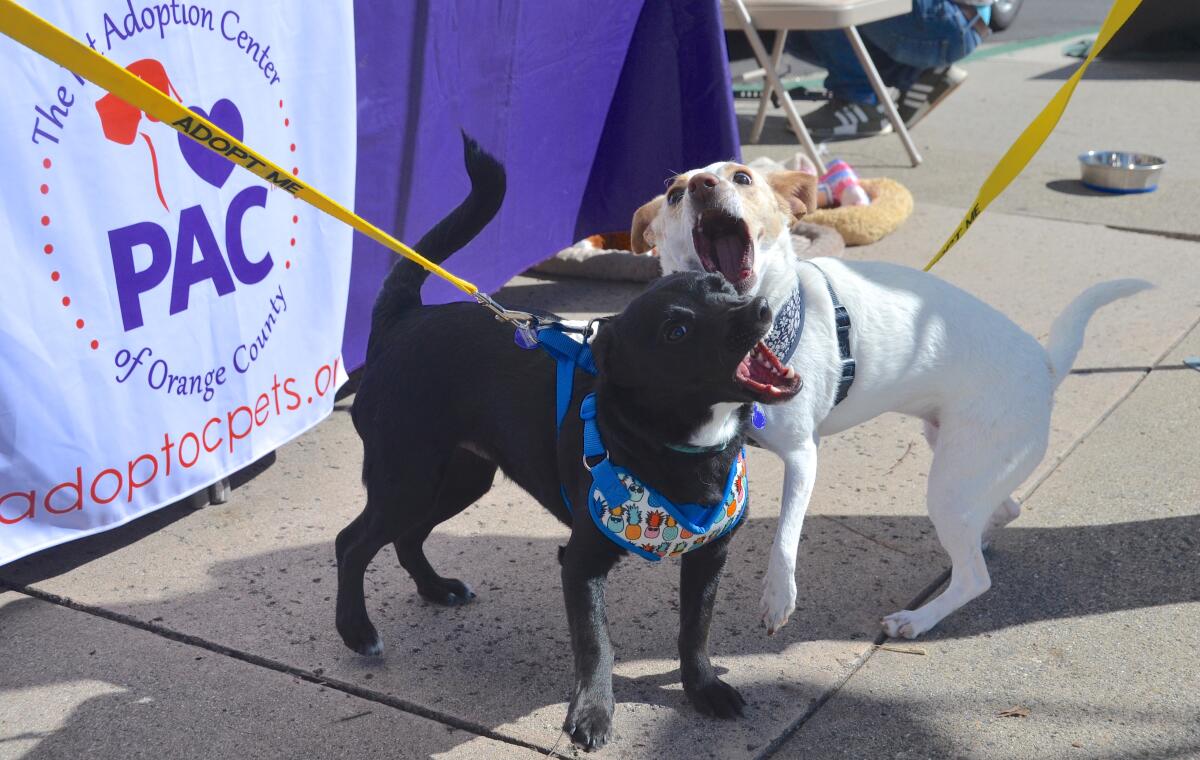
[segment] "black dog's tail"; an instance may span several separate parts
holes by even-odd
[[[506,191],[506,174],[500,162],[481,148],[478,143],[464,132],[463,137],[465,166],[471,181],[471,190],[463,202],[435,225],[417,242],[415,250],[431,262],[440,264],[472,240],[493,218],[499,210]],[[372,325],[373,333],[408,310],[421,306],[420,290],[430,272],[408,258],[401,258],[393,266],[382,286],[374,307]]]

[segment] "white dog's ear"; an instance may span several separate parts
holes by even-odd
[[[634,253],[645,253],[655,246],[656,242],[651,226],[658,214],[665,199],[665,195],[659,195],[638,209],[633,216],[630,235],[631,239],[631,246]]]
[[[772,173],[767,178],[768,183],[774,192],[778,195],[794,218],[798,220],[806,214],[817,209],[817,177],[802,171],[781,171]]]

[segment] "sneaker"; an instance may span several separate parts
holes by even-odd
[[[849,139],[891,133],[893,129],[884,112],[878,105],[852,102],[833,98],[827,104],[801,117],[813,140]]]
[[[897,105],[898,115],[907,128],[911,129],[961,84],[967,78],[967,70],[953,65],[926,70],[911,87],[900,95]]]

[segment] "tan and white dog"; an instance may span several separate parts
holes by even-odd
[[[795,564],[802,525],[813,488],[819,440],[890,411],[921,418],[934,455],[928,478],[927,508],[940,542],[952,560],[952,579],[943,592],[916,610],[901,610],[882,618],[887,635],[915,638],[991,586],[983,552],[989,533],[1016,519],[1021,509],[1010,495],[1032,472],[1046,452],[1054,392],[1076,359],[1088,320],[1099,307],[1152,286],[1137,279],[1101,283],[1084,291],[1055,319],[1045,348],[1005,316],[964,291],[922,271],[887,263],[820,258],[810,267],[792,252],[790,224],[815,206],[816,178],[800,172],[778,172],[767,176],[738,163],[722,162],[676,176],[663,194],[637,211],[631,233],[636,251],[657,247],[664,271],[703,270],[720,272],[743,294],[766,295],[776,313],[799,289],[803,295],[804,325],[789,365],[803,378],[803,389],[791,401],[763,408],[767,424],[753,436],[783,459],[785,470],[780,519],[764,582],[761,613],[769,634],[784,625],[796,606]],[[842,371],[830,286],[850,315],[849,345],[857,369],[847,397],[834,405]],[[734,427],[725,420],[733,411],[714,408],[714,418],[692,444],[707,447]]]

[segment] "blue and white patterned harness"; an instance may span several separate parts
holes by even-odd
[[[733,529],[746,513],[748,483],[744,449],[740,452],[728,475],[723,498],[714,505],[675,504],[641,481],[627,469],[611,464],[597,424],[595,394],[588,394],[582,401],[579,414],[583,422],[583,460],[592,477],[588,510],[599,531],[621,548],[655,562],[666,556],[676,557],[716,539]],[[577,342],[555,326],[538,329],[537,343],[557,361],[556,402],[556,421],[559,432],[570,404],[576,367],[592,375],[598,374],[587,341]],[[564,488],[562,498],[569,511],[574,512]],[[597,464],[588,464],[597,457],[602,458]]]

